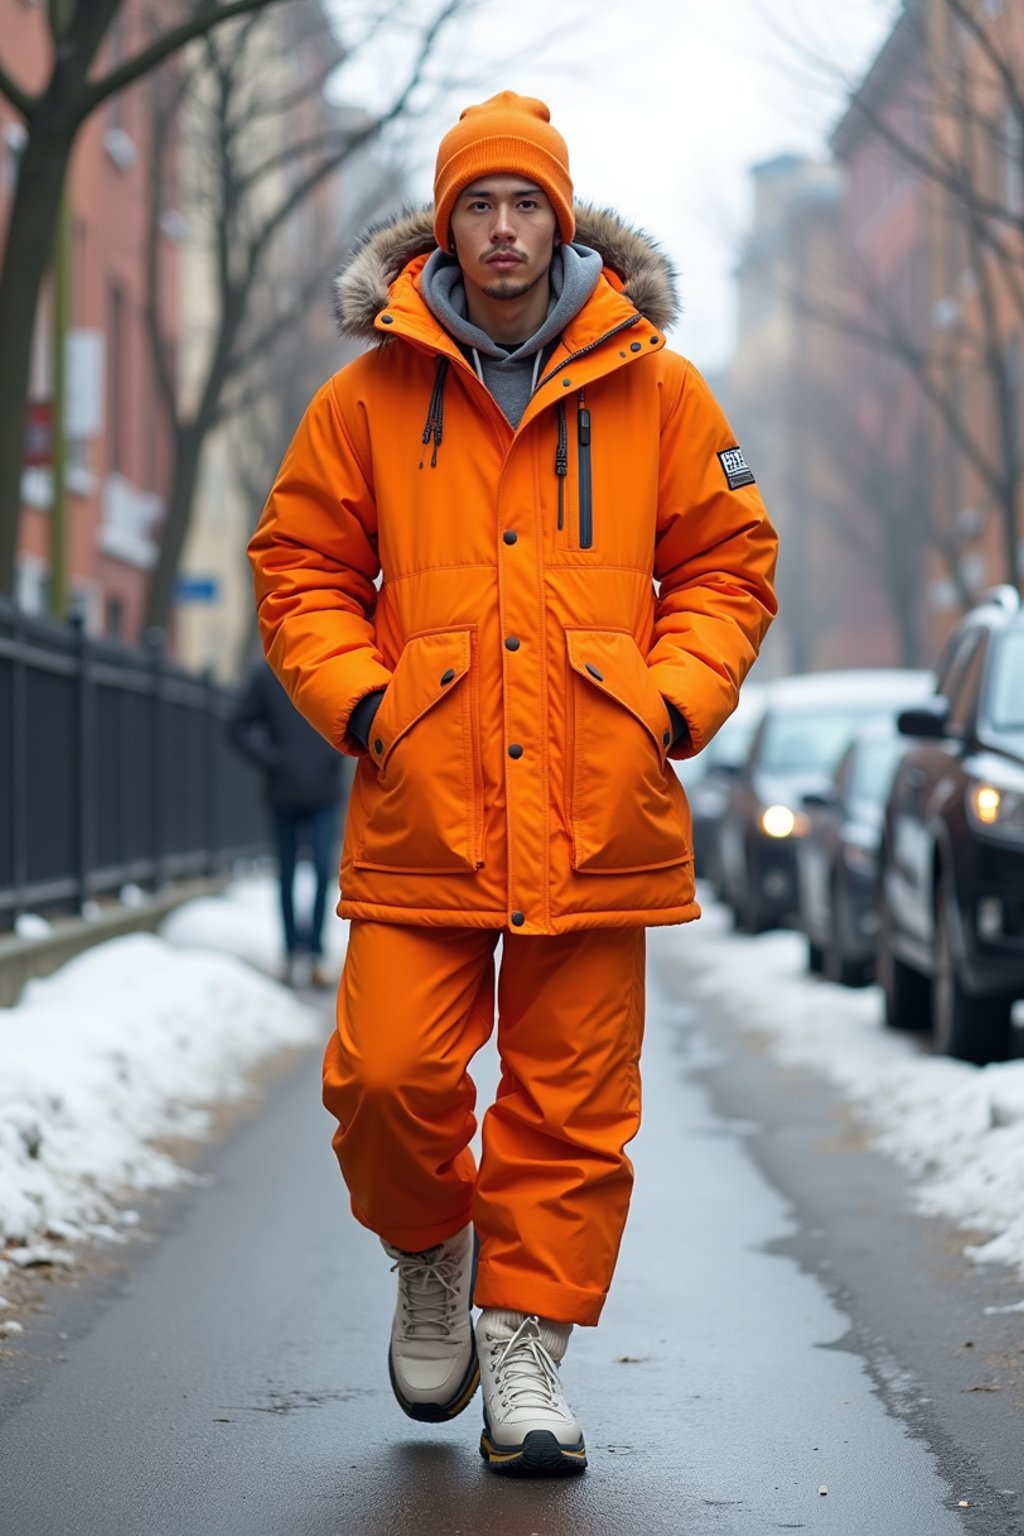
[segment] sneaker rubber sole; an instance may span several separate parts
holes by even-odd
[[[585,1472],[587,1468],[587,1459],[583,1437],[575,1446],[563,1447],[551,1431],[537,1430],[529,1432],[518,1447],[496,1447],[491,1440],[486,1425],[480,1443],[480,1452],[490,1470],[500,1475],[527,1478],[546,1478],[572,1476]]]
[[[480,1380],[479,1366],[474,1346],[473,1354],[466,1372],[454,1396],[445,1404],[412,1402],[404,1397],[397,1383],[390,1351],[388,1359],[389,1378],[394,1396],[405,1414],[418,1422],[437,1423],[449,1421],[463,1412],[473,1398]]]
[[[462,1413],[472,1400],[481,1379],[475,1341],[471,1333],[472,1353],[468,1368],[457,1391],[447,1404],[435,1404],[411,1402],[404,1397],[397,1383],[390,1348],[388,1358],[388,1373],[394,1397],[405,1414],[418,1422],[433,1423],[447,1422]],[[474,1229],[471,1275],[469,1292],[471,1310],[479,1260],[480,1244],[479,1234]]]

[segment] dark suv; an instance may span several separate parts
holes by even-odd
[[[913,740],[896,772],[886,808],[882,850],[878,977],[884,989],[887,1023],[894,1028],[932,1028],[937,1050],[979,1064],[1007,1059],[1011,1049],[1013,1000],[1024,996],[1024,615],[1015,589],[999,588],[965,617],[952,636],[938,669],[935,692],[924,704],[903,711],[897,719],[900,732]]]

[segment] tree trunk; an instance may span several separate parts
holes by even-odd
[[[149,585],[144,623],[144,630],[155,628],[167,632],[172,613],[175,587],[182,554],[189,527],[191,506],[195,492],[202,449],[209,428],[194,420],[177,426],[174,438],[174,462],[172,483],[164,520],[159,533],[159,554]]]
[[[1020,480],[1017,475],[1011,474],[1000,498],[1000,510],[1005,553],[1005,579],[1020,592],[1022,586],[1021,547],[1022,533],[1018,516],[1020,489]],[[1011,444],[1010,452],[1015,451]]]
[[[31,128],[21,160],[18,183],[8,225],[8,234],[0,285],[0,400],[4,403],[0,416],[0,592],[14,595],[21,506],[21,482],[25,449],[25,430],[34,328],[41,289],[50,261],[60,202],[74,134],[72,124],[48,125],[42,117],[43,108]]]

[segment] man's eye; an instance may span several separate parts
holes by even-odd
[[[530,199],[524,199],[520,201],[519,206],[529,211],[538,207],[537,201]]]

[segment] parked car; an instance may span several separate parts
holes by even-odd
[[[809,827],[802,801],[807,792],[826,790],[834,764],[856,730],[873,720],[884,721],[900,706],[923,693],[922,674],[892,669],[872,669],[860,671],[825,672],[768,683],[764,710],[743,765],[734,776],[720,831],[722,894],[742,931],[754,933],[793,919],[797,908],[796,846]]]
[[[798,924],[808,939],[808,969],[847,986],[863,985],[873,979],[878,930],[879,860],[884,809],[893,774],[908,742],[896,732],[895,719],[859,730],[841,755],[828,788],[803,797],[810,825],[798,848]]]
[[[1014,588],[1000,588],[965,617],[952,636],[939,666],[933,696],[898,717],[899,730],[912,740],[895,775],[885,814],[882,853],[878,976],[884,990],[887,1023],[893,1028],[933,1028],[936,1050],[979,1064],[1006,1059],[1012,1048],[1012,1003],[1024,995],[1024,614]]]
[[[695,757],[675,765],[687,794],[692,816],[695,871],[698,877],[709,879],[717,888],[720,883],[718,840],[721,820],[726,810],[730,785],[745,759],[764,706],[765,689],[763,684],[748,681],[742,688],[738,706],[707,747]]]

